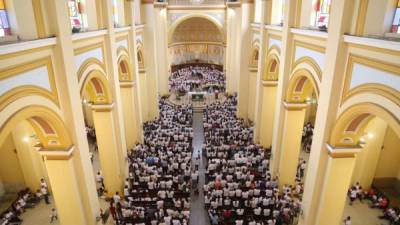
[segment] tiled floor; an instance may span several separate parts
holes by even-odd
[[[50,212],[51,210],[54,206],[54,202],[51,198],[51,203],[50,205],[46,205],[43,201],[34,208],[33,209],[29,209],[24,213],[22,214],[21,219],[23,220],[22,225],[57,225],[60,223],[57,221],[52,222],[54,223],[50,223]],[[93,168],[94,175],[100,168],[100,163],[98,157],[98,155],[95,151],[94,155]],[[104,210],[108,208],[108,203],[106,202],[102,199],[100,199],[100,207]],[[112,224],[112,220],[110,218],[107,224]],[[93,150],[93,146],[90,144],[89,146],[91,151]]]
[[[193,140],[193,146],[194,148],[192,156],[192,164],[196,163],[197,156],[200,156],[199,165],[199,184],[198,186],[199,190],[199,194],[196,196],[192,190],[191,198],[190,221],[190,225],[210,225],[210,222],[208,218],[207,212],[204,207],[204,196],[202,190],[202,188],[205,182],[205,163],[203,162],[202,151],[202,146],[204,142],[203,118],[203,114],[200,112],[195,112],[193,116],[193,133],[194,131]]]
[[[389,225],[389,222],[385,220],[381,220],[377,217],[382,215],[382,211],[378,209],[373,209],[368,207],[368,202],[366,202],[360,203],[359,201],[355,201],[352,205],[346,204],[343,216],[344,219],[348,216],[350,216],[351,217],[352,225]]]

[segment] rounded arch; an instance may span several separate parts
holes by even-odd
[[[256,42],[253,42],[251,52],[250,65],[250,67],[258,67],[259,53],[260,45],[258,41],[254,41]]]
[[[142,69],[145,67],[144,55],[143,50],[143,45],[141,41],[137,41],[136,54],[138,65],[139,68]]]
[[[364,130],[370,120],[376,117],[383,119],[394,131],[400,138],[400,118],[389,111],[381,105],[373,103],[359,103],[354,105],[353,105],[340,114],[336,122],[331,135],[330,142],[331,146],[355,146],[359,145],[360,139],[364,134]]]
[[[89,103],[96,104],[111,104],[112,102],[112,96],[108,82],[108,81],[105,75],[102,71],[98,70],[92,70],[85,76],[81,83],[80,90],[81,97],[83,97],[85,92],[88,94],[89,99]]]
[[[66,149],[72,145],[71,139],[65,125],[59,112],[56,111],[52,108],[59,109],[49,100],[39,96],[30,96],[16,101],[5,108],[2,112],[3,118],[0,122],[0,146],[3,144],[6,138],[20,121],[26,120],[31,124],[40,141],[42,147],[46,149]],[[29,101],[29,104],[26,102]]]
[[[279,77],[279,68],[280,62],[279,57],[280,53],[278,49],[273,48],[271,49],[270,49],[267,55],[266,60],[263,78],[264,81],[277,81]]]
[[[119,81],[134,81],[134,77],[132,73],[132,69],[129,62],[130,60],[128,52],[127,53],[126,49],[119,49],[117,53],[117,55],[118,61],[117,59],[119,76]]]
[[[187,20],[194,18],[200,18],[208,20],[216,26],[220,32],[220,33],[224,38],[223,26],[217,19],[209,15],[200,13],[191,13],[180,17],[173,22],[169,27],[168,38],[168,42],[171,43],[172,43],[172,38],[175,32],[177,27],[181,24]]]
[[[96,69],[105,72],[106,71],[105,66],[101,61],[96,58],[87,58],[82,64],[78,70],[77,75],[78,73],[78,80],[79,82],[87,75],[89,71]]]
[[[321,77],[321,73],[322,73],[320,69],[317,65],[314,60],[307,57],[303,57],[305,58],[301,58],[295,62],[290,78],[286,95],[286,101],[291,102],[305,102],[307,98],[311,98],[313,93],[317,97],[315,98],[319,99],[319,94]]]

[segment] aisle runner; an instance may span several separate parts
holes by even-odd
[[[205,162],[203,162],[203,158],[201,152],[204,141],[203,118],[203,112],[193,112],[193,144],[192,165],[193,169],[196,162],[197,162],[199,166],[199,184],[198,186],[199,190],[199,194],[195,195],[192,189],[191,197],[190,220],[190,225],[209,225],[210,223],[208,217],[207,212],[204,207],[204,197],[203,193],[202,188],[205,182]],[[196,159],[199,154],[201,160],[197,161]]]

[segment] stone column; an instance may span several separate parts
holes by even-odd
[[[278,168],[280,161],[280,154],[279,149],[281,149],[283,127],[285,115],[285,111],[283,103],[285,99],[285,95],[289,81],[289,77],[291,72],[292,56],[293,40],[292,42],[293,36],[290,30],[294,25],[295,21],[295,17],[296,7],[295,1],[285,0],[284,14],[284,18],[282,30],[282,43],[280,59],[279,70],[279,77],[277,89],[275,110],[274,119],[272,143],[272,147],[271,170],[273,176],[277,174]]]
[[[116,113],[115,111],[114,104],[110,104],[108,105],[92,105],[93,115],[96,132],[100,163],[104,179],[105,188],[108,192],[109,196],[122,191],[123,183],[124,178],[120,168],[119,159],[119,152],[118,142],[119,140],[115,134],[116,125],[114,119]]]
[[[345,204],[346,204],[347,193],[351,180],[356,160],[355,155],[362,149],[359,147],[351,148],[343,148],[326,145],[324,150],[327,150],[328,158],[322,186],[321,195],[319,199],[319,205],[315,224],[324,225],[337,225],[342,224],[342,219]]]
[[[326,43],[325,62],[322,75],[318,105],[313,138],[307,171],[307,178],[304,187],[304,192],[302,205],[303,215],[299,220],[299,225],[309,225],[318,224],[315,220],[317,217],[317,209],[319,205],[322,184],[324,177],[326,165],[328,161],[327,154],[322,154],[321,149],[324,149],[326,144],[329,140],[337,118],[337,111],[340,106],[340,101],[341,93],[335,90],[343,90],[343,80],[345,79],[346,51],[346,47],[343,38],[343,34],[349,31],[352,19],[353,5],[355,1],[336,0],[331,2],[330,14],[329,21],[330,19],[328,37]],[[338,208],[332,210],[343,210]]]
[[[278,173],[279,173],[279,182],[280,188],[287,184],[294,186],[298,163],[301,145],[302,134],[304,123],[305,111],[305,107],[308,105],[304,103],[288,103],[284,102],[285,111],[285,115],[280,154],[281,155]]]
[[[275,110],[274,110],[276,103],[277,87],[278,81],[262,81],[262,90],[261,115],[260,122],[259,126],[260,132],[259,136],[260,144],[265,147],[271,147],[272,143],[273,130],[274,118]]]
[[[136,120],[138,111],[137,113],[135,105],[138,103],[135,100],[135,83],[131,81],[120,81],[121,99],[123,103],[124,118],[125,124],[125,134],[127,147],[128,149],[132,149],[138,141],[138,129],[139,127]]]
[[[113,115],[115,129],[114,129],[112,134],[116,137],[116,142],[118,149],[117,153],[119,161],[120,167],[121,172],[116,174],[121,175],[121,179],[125,179],[127,175],[128,171],[127,163],[126,162],[127,152],[124,121],[120,87],[119,84],[119,78],[117,58],[117,50],[115,38],[115,33],[113,11],[113,4],[112,0],[101,0],[104,2],[102,4],[105,21],[104,19],[104,23],[107,31],[104,41],[105,47],[105,60],[107,67],[107,75],[109,79],[109,83],[111,91],[113,96],[114,104],[114,111]],[[95,127],[97,131],[97,127],[95,126]]]
[[[50,182],[53,191],[52,193],[56,207],[60,223],[63,225],[82,224],[83,225],[88,224],[86,217],[91,215],[85,215],[83,201],[79,187],[76,171],[77,169],[73,161],[75,146],[68,149],[56,150],[51,150],[41,149],[39,153],[43,156]]]

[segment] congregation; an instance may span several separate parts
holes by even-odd
[[[110,202],[110,213],[117,224],[154,225],[185,225],[189,223],[191,181],[191,177],[196,174],[192,168],[191,163],[193,130],[192,129],[192,109],[190,105],[176,106],[172,106],[167,103],[165,99],[161,99],[159,104],[160,110],[160,119],[153,121],[144,124],[144,144],[137,145],[133,150],[128,152],[129,176],[125,183],[124,193],[122,199],[117,192]]]
[[[179,93],[180,95],[184,95],[190,91],[208,91],[217,90],[221,92],[225,92],[225,77],[224,73],[216,69],[212,66],[188,66],[180,69],[170,74],[169,82],[170,92],[173,93]]]
[[[204,187],[205,197],[205,203],[209,213],[211,224],[258,225],[266,224],[267,225],[292,224],[293,220],[298,216],[300,208],[300,199],[302,192],[302,188],[301,183],[297,183],[296,187],[285,186],[281,192],[278,187],[278,177],[272,177],[269,171],[269,160],[271,153],[270,149],[265,149],[260,146],[253,143],[253,132],[251,128],[245,127],[243,121],[236,117],[236,97],[231,96],[222,104],[215,103],[207,107],[204,113],[204,119],[205,139],[204,150],[206,154],[208,162],[206,174],[206,179],[207,183]]]
[[[22,190],[18,192],[17,197],[8,209],[0,215],[0,225],[17,225],[21,224],[23,220],[19,217],[28,209],[31,209],[41,202],[42,198],[46,204],[50,204],[49,196],[50,198],[49,190],[48,186],[45,180],[42,178],[40,181],[40,186],[38,190],[34,193],[28,188]],[[50,215],[50,223],[57,219],[57,211],[53,208]]]
[[[357,182],[356,184],[351,186],[348,192],[349,204],[352,205],[357,199],[361,202],[365,201],[368,202],[370,208],[380,209],[382,211],[382,215],[378,218],[386,220],[392,225],[400,225],[400,209],[397,207],[389,207],[390,205],[389,198],[385,196],[385,194],[381,192],[374,187],[372,187],[368,190],[363,190],[362,186]]]

